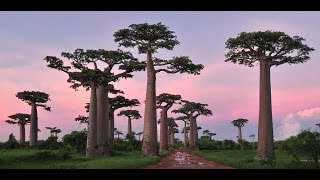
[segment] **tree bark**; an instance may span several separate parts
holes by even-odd
[[[198,129],[196,119],[197,118],[193,117],[194,121],[194,130],[195,136],[194,134],[195,140],[194,139],[195,147],[197,149],[199,149],[198,136]]]
[[[147,71],[147,84],[146,95],[145,106],[144,121],[143,140],[142,151],[144,156],[158,156],[159,154],[158,144],[157,139],[157,124],[156,103],[156,75],[150,51],[148,51],[147,54],[147,61],[146,65]]]
[[[19,124],[20,128],[20,144],[23,145],[25,144],[25,124]]]
[[[173,145],[171,143],[171,132],[169,127],[167,125],[167,135],[168,147],[169,149],[169,145]]]
[[[128,125],[127,134],[131,135],[132,133],[132,127],[131,122],[131,118],[128,118]]]
[[[186,126],[186,122],[184,122],[184,148],[187,148],[188,146],[187,141],[187,137]]]
[[[242,136],[241,127],[238,127],[238,139],[240,146],[241,150],[243,150]]]
[[[174,141],[175,137],[174,134],[176,133],[172,132],[171,135],[171,144],[174,145]]]
[[[90,156],[91,157],[96,155],[97,137],[97,101],[96,86],[94,82],[91,82],[91,93],[90,100],[89,115],[88,122],[89,120],[88,132],[87,141],[86,156]]]
[[[108,109],[110,110],[109,115],[109,135],[110,143],[111,145],[114,141],[114,110],[112,110]]]
[[[97,155],[99,156],[110,155],[109,150],[109,117],[108,98],[108,92],[101,86],[96,89],[97,97],[97,149]]]
[[[194,132],[195,128],[194,119],[193,117],[190,117],[190,126],[189,141],[189,148],[193,150],[196,149],[195,142],[195,130]]]
[[[163,107],[160,113],[161,113],[160,124],[160,152],[162,151],[169,150],[168,147],[168,132],[167,134],[168,129],[167,118],[167,113],[168,109],[164,107]]]
[[[35,146],[37,145],[38,135],[38,120],[37,111],[37,107],[35,102],[31,102],[31,116],[30,121],[31,119],[30,126],[30,140],[29,145],[31,146]]]
[[[274,158],[274,152],[273,135],[272,112],[271,92],[270,71],[270,66],[266,60],[262,59],[260,61],[260,89],[259,110],[259,114],[258,137],[258,146],[257,155],[256,159],[261,160],[269,159],[270,158]]]

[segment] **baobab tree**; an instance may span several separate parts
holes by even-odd
[[[123,134],[121,131],[117,130],[116,130],[113,132],[115,133],[113,134],[118,136],[118,139],[120,139],[120,135],[124,135]]]
[[[317,125],[320,129],[320,123],[316,124],[316,127]]]
[[[231,123],[236,127],[238,127],[238,141],[240,144],[241,150],[243,150],[242,134],[241,128],[244,127],[245,123],[249,122],[248,121],[247,119],[239,118],[240,119],[233,120]]]
[[[143,133],[144,132],[140,132],[135,135],[138,135],[138,139],[140,142],[140,137]]]
[[[170,117],[168,119],[167,117],[167,122],[168,126],[167,127],[168,131],[167,129],[168,137],[167,135],[168,141],[168,143],[171,145],[173,145],[172,140],[172,136],[174,136],[172,133],[174,128],[178,127],[177,123],[176,123],[174,118]]]
[[[213,133],[209,132],[208,134],[209,138],[209,140],[212,140],[212,136],[215,136],[216,134],[217,133]]]
[[[197,117],[201,115],[207,116],[211,116],[212,115],[212,111],[207,108],[208,105],[206,104],[199,103],[183,100],[181,101],[185,103],[178,109],[171,111],[174,113],[181,113],[185,115],[189,118],[190,124],[190,128],[189,148],[192,149],[196,149],[198,146],[198,129],[196,121]]]
[[[141,116],[139,112],[140,111],[134,110],[121,110],[119,114],[116,115],[119,116],[124,116],[128,118],[128,128],[127,133],[128,135],[132,135],[132,131],[131,120],[135,120],[134,119],[136,120],[141,118]]]
[[[109,116],[109,120],[110,126],[109,124],[110,132],[114,133],[113,132],[113,130],[115,126],[114,119],[114,114],[115,110],[125,107],[129,107],[138,106],[140,105],[140,103],[138,99],[128,99],[123,96],[119,95],[113,98],[109,98],[110,105]],[[110,143],[113,143],[114,139],[114,136],[112,135],[110,135]]]
[[[248,136],[252,138],[252,148],[254,151],[254,142],[255,134],[252,134]]]
[[[30,126],[30,140],[29,145],[31,146],[35,146],[37,145],[38,137],[38,122],[37,107],[39,106],[44,108],[44,110],[49,111],[51,111],[51,107],[48,106],[44,103],[46,103],[50,100],[49,95],[49,94],[43,92],[35,91],[24,91],[22,92],[18,92],[16,95],[16,97],[23,101],[24,101],[30,105],[31,107]]]
[[[138,60],[132,56],[131,52],[125,52],[120,50],[114,51],[109,51],[101,49],[95,50],[90,50],[76,49],[74,53],[63,52],[61,56],[70,60],[72,60],[71,64],[75,71],[70,72],[71,66],[65,66],[62,60],[53,56],[48,56],[44,59],[49,63],[48,67],[62,71],[68,74],[69,76],[68,82],[72,83],[71,87],[75,89],[81,86],[85,87],[87,90],[91,89],[90,103],[88,136],[87,145],[87,156],[93,156],[97,155],[101,156],[110,154],[109,143],[109,113],[108,90],[110,90],[110,83],[118,80],[121,78],[128,78],[133,76],[131,72],[145,69],[135,65],[139,64]],[[116,74],[110,71],[115,65],[119,65],[120,73]],[[108,66],[101,71],[97,66],[97,62],[102,62]],[[93,64],[94,69],[89,68],[88,64]]]
[[[278,66],[284,64],[297,64],[306,62],[310,59],[309,54],[314,49],[301,42],[306,40],[298,36],[291,37],[283,32],[275,31],[267,31],[249,32],[250,33],[244,32],[240,33],[236,38],[229,38],[226,43],[226,48],[231,50],[226,54],[226,58],[225,62],[229,62],[236,63],[252,67],[258,62],[260,67],[260,81],[259,114],[258,137],[258,147],[256,159],[261,160],[270,159],[274,158],[273,132],[272,113],[271,90],[270,71],[272,66]]]
[[[54,138],[56,141],[58,139],[58,135],[57,134],[61,132],[61,129],[59,129],[56,127],[51,128],[53,127],[46,127],[46,130],[47,128],[50,132],[50,137]]]
[[[81,115],[77,115],[79,116],[75,118],[75,121],[79,122],[81,124],[86,124],[88,126],[89,121],[88,120],[89,117]]]
[[[199,64],[193,64],[191,60],[186,56],[178,57],[174,57],[170,60],[164,60],[157,58],[152,58],[152,54],[157,53],[157,49],[163,49],[172,50],[179,42],[174,34],[174,32],[169,30],[168,27],[161,23],[153,24],[144,23],[142,24],[133,24],[129,25],[129,28],[121,29],[114,33],[115,42],[119,42],[119,46],[130,47],[138,47],[139,54],[147,54],[146,63],[140,65],[147,69],[147,81],[145,105],[144,118],[144,129],[142,150],[144,156],[148,156],[159,155],[159,150],[157,147],[157,126],[156,103],[156,74],[160,72],[165,72],[170,74],[179,73],[185,73],[199,75],[202,68],[203,70],[203,65]],[[155,66],[161,66],[161,69],[155,69]]]
[[[17,113],[9,116],[8,117],[13,120],[8,120],[4,121],[7,122],[9,124],[17,124],[20,128],[20,138],[19,143],[21,144],[25,144],[25,125],[29,125],[31,120],[29,119],[31,118],[30,114]]]
[[[169,150],[168,147],[168,134],[167,129],[168,131],[167,114],[168,110],[173,106],[173,104],[177,103],[181,100],[181,96],[179,95],[170,94],[166,93],[163,93],[156,97],[156,100],[157,108],[161,109],[160,116],[160,151]]]
[[[203,133],[205,136],[205,137],[209,139],[209,137],[208,133],[210,133],[209,129],[207,129],[203,131]]]
[[[188,122],[189,118],[188,116],[179,116],[181,117],[177,117],[176,120],[182,120],[184,123],[183,131],[184,137],[184,148],[187,148],[189,143],[188,142],[188,134],[189,128],[187,128],[187,124],[191,124]]]
[[[174,127],[175,128],[171,128],[170,131],[170,135],[171,133],[170,138],[170,144],[173,145],[174,145],[175,141],[175,133],[179,133],[178,129]]]

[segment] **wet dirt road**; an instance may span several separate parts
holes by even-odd
[[[174,149],[169,155],[165,157],[158,163],[145,166],[144,169],[232,169],[234,168],[230,167],[211,161],[205,159],[199,156],[178,149]]]

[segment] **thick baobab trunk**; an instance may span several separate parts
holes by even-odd
[[[35,102],[31,102],[31,116],[30,121],[31,119],[30,126],[30,140],[29,145],[31,146],[35,146],[37,145],[38,133],[38,120],[37,111],[37,107]]]
[[[110,110],[109,115],[109,141],[111,145],[114,141],[114,111],[112,110]]]
[[[156,75],[150,51],[148,51],[147,56],[147,67],[146,65],[147,71],[147,84],[146,95],[145,106],[144,121],[143,140],[142,151],[144,156],[158,156],[159,154],[158,144],[157,139],[157,125],[156,104]]]
[[[194,130],[195,136],[194,134],[195,140],[194,139],[195,147],[197,149],[199,149],[199,145],[198,140],[199,139],[198,136],[198,129],[197,125],[196,118],[192,118],[194,119]]]
[[[270,158],[274,158],[274,152],[273,135],[272,112],[271,94],[270,71],[270,66],[269,66],[267,61],[263,60],[260,60],[260,89],[259,110],[259,114],[258,137],[258,146],[257,155],[256,159],[261,160],[269,159]]]
[[[241,127],[238,127],[238,141],[240,145],[241,150],[243,150],[242,136]]]
[[[184,134],[184,148],[187,148],[188,147],[187,140],[187,133],[186,126],[186,122],[184,122],[184,132],[183,130]]]
[[[96,89],[97,95],[97,149],[97,155],[100,156],[109,155],[109,142],[108,144],[109,138],[109,116],[108,99],[107,92],[103,87],[99,87]]]
[[[171,135],[171,144],[174,145],[174,141],[175,137],[174,134],[176,133],[172,132]]]
[[[193,150],[196,149],[195,138],[195,128],[194,119],[192,116],[190,119],[190,125],[189,140],[189,148]]]
[[[23,145],[25,144],[25,124],[19,124],[20,128],[20,144]]]
[[[128,118],[128,125],[127,134],[132,135],[132,131],[131,118]]]
[[[96,155],[97,137],[97,100],[96,87],[94,82],[91,82],[91,94],[90,98],[89,115],[88,121],[89,121],[88,131],[87,142],[86,152],[86,156],[94,156]]]
[[[163,151],[168,150],[168,134],[167,130],[168,132],[167,116],[167,110],[166,108],[162,108],[161,112],[160,125],[160,152]]]

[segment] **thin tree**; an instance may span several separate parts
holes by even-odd
[[[173,105],[173,104],[177,103],[181,100],[181,96],[179,95],[170,94],[166,93],[163,93],[156,97],[157,108],[161,109],[160,116],[160,151],[170,150],[168,148],[168,134],[167,129],[168,131],[167,115],[168,111]]]
[[[239,118],[240,119],[233,120],[231,123],[236,127],[238,127],[238,141],[240,144],[241,150],[243,150],[242,134],[241,128],[244,127],[245,123],[249,122],[248,121],[247,119]]]
[[[8,117],[13,120],[8,120],[4,121],[10,124],[17,124],[20,128],[20,138],[19,143],[21,144],[25,144],[25,125],[29,125],[31,120],[29,119],[31,118],[30,114],[17,113],[9,116]]]
[[[205,136],[205,137],[209,139],[209,137],[208,133],[210,133],[209,129],[207,129],[203,131],[203,133]]]
[[[176,57],[170,60],[162,60],[158,58],[152,58],[152,54],[156,53],[158,49],[163,49],[172,50],[175,46],[179,44],[173,31],[168,30],[168,27],[161,23],[153,24],[143,23],[145,24],[133,24],[129,25],[129,28],[121,29],[114,33],[115,42],[119,42],[119,46],[130,47],[138,47],[139,53],[147,54],[146,63],[142,64],[141,65],[147,68],[147,82],[144,117],[144,129],[142,150],[144,156],[148,156],[159,155],[159,150],[157,147],[157,126],[156,103],[156,74],[160,72],[164,72],[172,74],[177,73],[186,73],[198,75],[201,69],[203,69],[203,65],[199,64],[193,64],[191,60],[186,56]],[[162,66],[162,68],[156,70],[154,66]]]
[[[134,119],[136,120],[141,118],[141,116],[139,112],[140,111],[134,110],[121,110],[119,114],[116,115],[119,116],[124,116],[128,118],[128,128],[127,133],[128,135],[132,135],[132,131],[131,120],[135,120]]]
[[[138,139],[140,142],[140,137],[143,133],[144,132],[140,132],[135,135],[138,135]]]
[[[212,115],[212,111],[207,108],[208,105],[206,104],[199,103],[183,100],[184,104],[179,108],[175,110],[171,111],[174,113],[181,113],[187,116],[190,120],[190,129],[189,147],[190,149],[194,149],[198,148],[198,129],[196,120],[198,116],[202,115],[206,116],[210,116]]]
[[[44,110],[49,111],[51,111],[51,107],[49,107],[44,103],[46,103],[50,100],[49,95],[49,94],[43,92],[35,91],[24,91],[22,92],[18,92],[16,95],[16,97],[23,101],[24,101],[30,105],[31,107],[30,126],[30,140],[29,145],[31,146],[35,146],[37,145],[38,137],[38,122],[37,107],[39,106],[44,108]]]
[[[63,131],[60,131],[62,130],[57,128],[57,127],[46,127],[46,130],[47,128],[50,132],[50,137],[54,138],[56,141],[58,139],[58,135],[57,134]]]
[[[252,148],[254,151],[254,142],[255,134],[252,134],[248,136],[252,138]]]
[[[113,98],[109,98],[110,106],[109,116],[109,120],[110,126],[109,124],[110,132],[114,133],[113,132],[112,130],[113,130],[115,126],[114,119],[114,114],[115,110],[125,107],[129,107],[138,106],[140,105],[140,103],[138,99],[128,99],[123,96],[119,95]],[[110,143],[113,143],[114,139],[114,136],[112,135],[110,135]]]
[[[256,159],[260,160],[264,160],[269,158],[274,159],[273,129],[272,116],[271,89],[270,72],[271,66],[276,66],[284,64],[293,64],[304,63],[310,59],[309,54],[314,49],[302,43],[305,39],[298,36],[291,37],[283,32],[271,31],[259,31],[257,32],[242,32],[235,38],[229,38],[226,43],[226,48],[231,50],[226,54],[226,58],[225,62],[229,62],[241,64],[251,67],[254,67],[255,62],[259,62],[260,70],[260,87],[259,110],[258,140],[258,147]]]
[[[123,134],[121,131],[115,130],[114,135],[117,135],[118,137],[118,139],[120,139],[120,135],[124,135]]]

